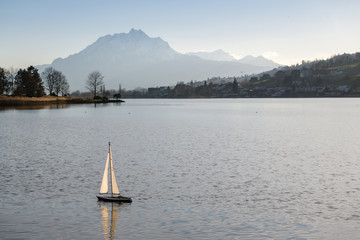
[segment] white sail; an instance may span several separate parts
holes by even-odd
[[[116,180],[114,171],[112,157],[110,144],[109,147],[110,159],[110,163],[111,179],[111,183],[112,193],[115,194],[120,194]]]
[[[109,165],[108,167],[109,163],[109,154],[108,152],[107,159],[104,172],[102,181],[100,190],[100,194],[108,193],[108,171]]]

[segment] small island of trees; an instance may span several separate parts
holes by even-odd
[[[20,69],[16,71],[12,69],[8,70],[4,68],[0,67],[0,96],[2,96],[0,100],[0,105],[18,105],[59,102],[66,103],[83,103],[110,102],[108,101],[120,102],[121,94],[117,93],[113,89],[115,100],[109,100],[107,96],[109,96],[111,92],[105,90],[105,85],[103,81],[104,76],[98,71],[94,71],[90,73],[86,82],[86,86],[90,91],[92,95],[92,98],[76,97],[69,97],[70,86],[64,74],[61,72],[51,67],[46,68],[40,76],[37,68],[30,66],[26,69]],[[46,92],[53,98],[45,98]]]
[[[57,96],[67,96],[69,93],[69,85],[67,81],[65,76],[59,71],[57,71],[51,67],[47,68],[42,74],[42,78],[38,72],[38,69],[30,65],[27,69],[19,69],[16,73],[16,71],[7,70],[0,67],[0,94],[15,96],[30,97],[41,97],[45,95],[45,88],[49,93],[50,95]],[[45,79],[45,83],[44,85],[43,79]]]

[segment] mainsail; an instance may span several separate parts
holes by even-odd
[[[109,165],[108,167],[109,163],[109,154],[108,152],[107,159],[105,167],[103,176],[100,190],[100,194],[108,193],[108,171]]]

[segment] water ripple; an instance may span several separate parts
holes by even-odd
[[[357,108],[357,99],[318,100],[306,99],[289,100],[257,99],[220,100],[129,100],[125,105],[74,106],[64,109],[53,109],[10,111],[0,112],[0,179],[1,183],[0,200],[0,230],[2,237],[16,239],[102,239],[111,235],[104,233],[103,224],[117,222],[112,234],[119,239],[357,239],[360,220],[360,176],[359,149],[357,145],[360,130],[357,125],[360,113]],[[106,145],[108,141],[112,142],[119,187],[124,194],[134,197],[134,203],[116,208],[117,217],[110,213],[115,209],[107,205],[108,215],[102,215],[103,206],[99,206],[95,197],[99,187],[106,156]]]

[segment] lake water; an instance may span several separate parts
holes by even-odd
[[[129,100],[121,104],[59,106],[55,108],[24,110],[0,110],[0,239],[276,239],[360,239],[360,99],[247,99]],[[111,141],[114,165],[121,194],[134,198],[131,204],[100,203],[96,199],[106,159],[109,141]]]

